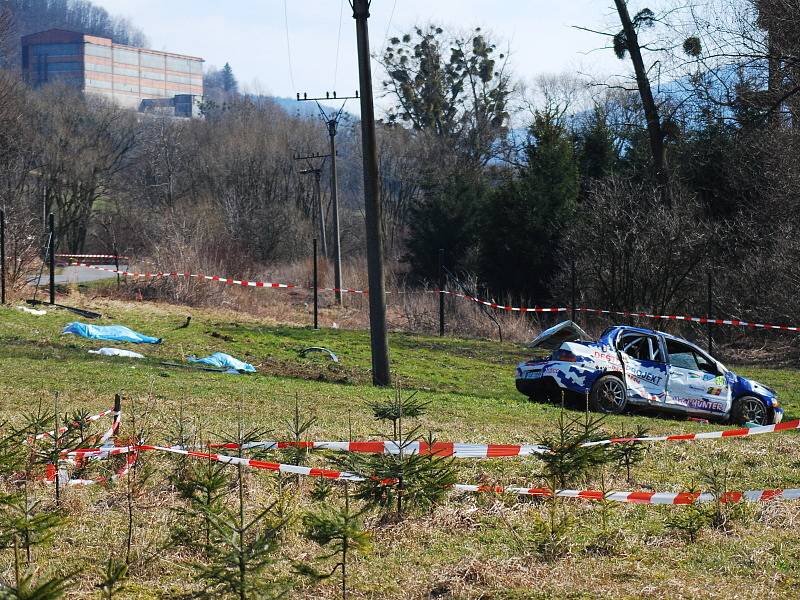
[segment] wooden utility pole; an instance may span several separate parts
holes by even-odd
[[[49,254],[49,301],[51,305],[55,303],[55,261],[56,239],[55,224],[54,213],[49,213],[49,229],[50,233]]]
[[[333,242],[334,278],[335,296],[337,304],[342,305],[342,291],[343,285],[342,281],[339,214],[336,160],[335,137],[337,133],[338,125],[347,99],[359,99],[358,90],[354,96],[337,97],[335,90],[331,98],[330,92],[326,92],[325,98],[309,98],[305,92],[302,98],[297,92],[297,101],[315,101],[328,130],[331,162],[330,184],[331,190],[331,199],[333,215]],[[318,100],[343,100],[342,105],[338,111],[328,114]]]
[[[5,253],[5,214],[4,210],[0,210],[0,304],[5,304],[6,300],[6,276]]]
[[[385,286],[383,264],[383,244],[381,226],[381,208],[378,190],[378,173],[375,125],[368,30],[370,0],[350,0],[356,25],[359,75],[365,206],[366,235],[369,293],[370,325],[373,386],[390,386],[391,382],[386,319]]]
[[[303,156],[295,155],[294,160],[306,160],[307,168],[299,171],[300,174],[314,174],[315,195],[317,207],[319,224],[320,236],[322,247],[323,256],[328,257],[325,220],[325,212],[323,208],[321,194],[320,179],[322,170],[325,160],[329,155],[313,154]],[[310,161],[313,159],[322,159],[322,163],[316,166]]]

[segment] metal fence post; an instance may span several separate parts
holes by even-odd
[[[55,304],[55,248],[56,244],[55,225],[54,214],[50,212],[49,217],[50,243],[49,252],[49,265],[50,269],[49,284],[50,291],[49,294],[50,305]]]
[[[116,276],[117,290],[119,290],[120,284],[120,275],[119,270],[120,272],[119,256],[117,248],[115,244],[113,247],[113,251],[115,263],[115,270],[117,271]]]
[[[711,321],[713,309],[712,300],[712,290],[713,282],[712,273],[709,269],[708,275],[707,290],[707,322],[708,344],[709,353],[713,352],[712,325]]]
[[[440,247],[438,256],[439,260],[438,269],[439,267],[439,335],[444,337],[445,329],[445,308],[444,304],[445,300],[445,293],[444,289],[445,285],[444,264],[444,249]]]
[[[6,276],[5,253],[5,214],[3,210],[0,210],[0,304],[6,304]]]
[[[572,259],[571,264],[571,320],[574,322],[576,318],[576,276],[575,261],[576,260]]]
[[[318,255],[317,246],[317,238],[313,238],[313,308],[314,330],[319,329],[318,322],[318,274],[317,253]]]

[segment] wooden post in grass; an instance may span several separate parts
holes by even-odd
[[[50,270],[49,281],[49,301],[51,305],[55,303],[55,250],[56,244],[55,225],[54,214],[50,212],[49,217],[50,245],[49,243],[49,266]]]
[[[5,304],[6,300],[6,278],[5,255],[5,214],[3,210],[0,210],[0,304]]]
[[[318,252],[317,247],[317,238],[313,238],[313,310],[314,328],[315,330],[319,329],[318,322],[318,271],[317,256]]]
[[[445,329],[445,308],[444,306],[445,296],[444,255],[444,249],[440,247],[439,252],[439,328],[439,335],[444,337]]]

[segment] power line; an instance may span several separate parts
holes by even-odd
[[[386,27],[384,39],[381,47],[380,52],[383,52],[387,42],[390,29],[394,16],[397,3],[397,0],[394,0],[390,14],[390,16]]]
[[[334,76],[333,89],[337,88],[336,87],[338,72],[339,55],[341,39],[342,19],[345,0],[341,0],[340,7],[339,22],[338,26],[337,43],[335,63],[334,72]]]
[[[293,89],[296,89],[293,76],[291,52],[289,32],[288,19],[288,15],[287,0],[284,0],[284,20],[285,26],[286,42],[288,65],[290,80]]]

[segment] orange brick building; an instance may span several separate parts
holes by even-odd
[[[110,39],[63,30],[54,29],[22,37],[22,70],[24,79],[34,87],[58,80],[77,87],[86,93],[102,96],[124,107],[141,110],[151,106],[173,106],[177,116],[193,116],[197,102],[203,95],[203,59],[195,57],[116,44]],[[142,102],[142,101],[161,99],[157,102]]]

